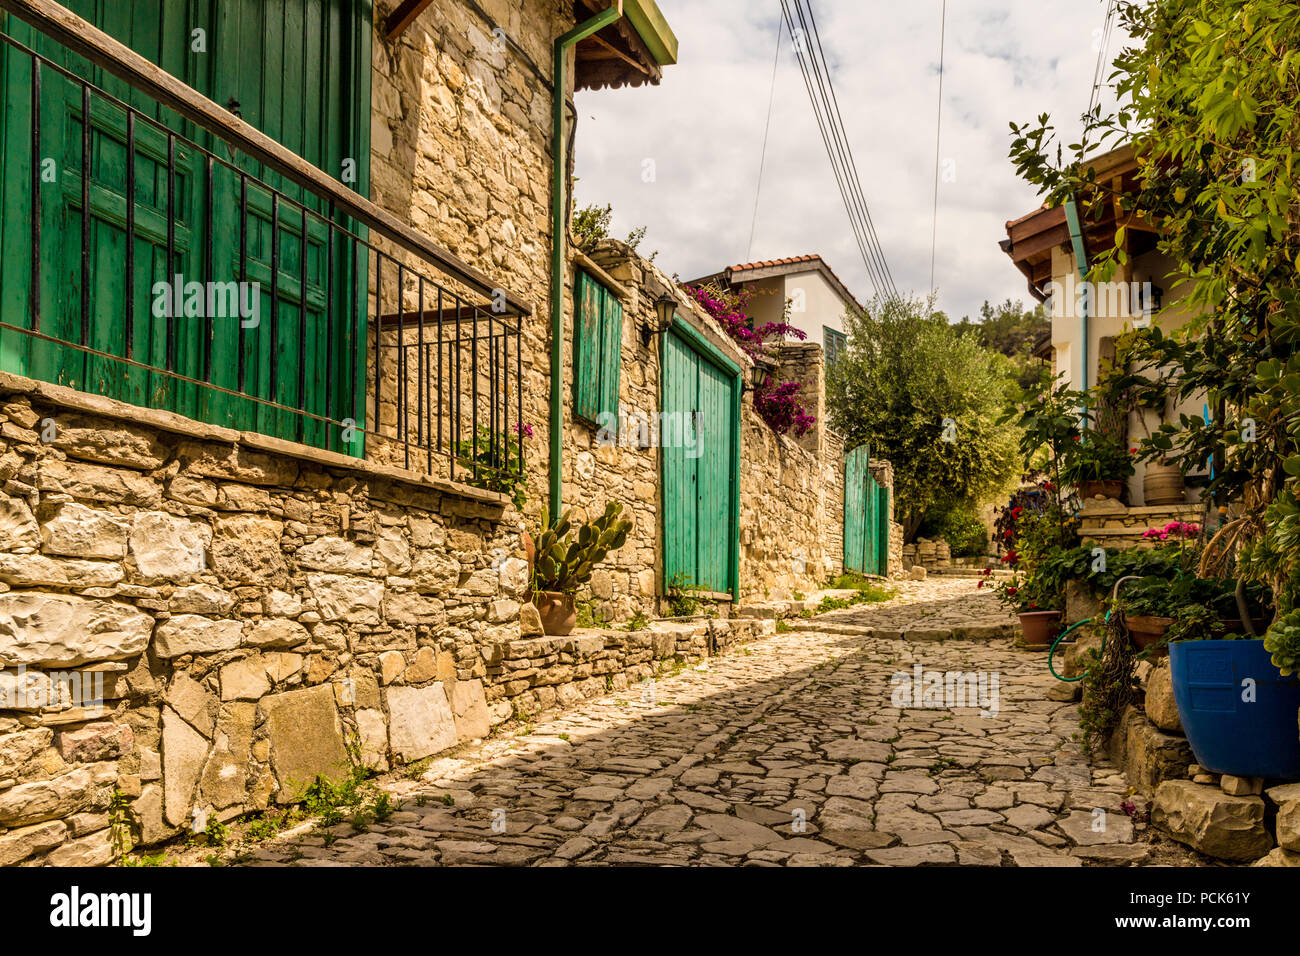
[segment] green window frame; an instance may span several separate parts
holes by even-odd
[[[823,336],[825,359],[825,364],[828,369],[834,366],[847,351],[847,337],[843,332],[824,326],[823,331]]]
[[[618,428],[621,361],[624,313],[622,304],[614,293],[586,272],[579,270],[576,275],[575,298],[574,371],[574,416],[614,434]]]

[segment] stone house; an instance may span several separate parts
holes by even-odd
[[[631,505],[637,532],[592,590],[610,620],[654,608],[675,565],[698,552],[663,544],[665,465],[656,446],[601,442],[572,399],[611,394],[579,288],[614,316],[600,345],[619,356],[614,406],[664,412],[659,359],[636,350],[676,348],[677,425],[714,411],[731,435],[673,459],[671,476],[726,489],[731,510],[704,558],[727,602],[815,587],[838,567],[843,468],[829,437],[804,447],[770,434],[742,396],[748,360],[648,264],[613,243],[586,259],[567,244],[567,126],[573,90],[656,83],[677,44],[652,0],[623,0],[609,11],[592,0],[286,0],[141,0],[128,6],[81,0],[0,0],[0,70],[4,71],[0,251],[0,863],[101,864],[114,856],[108,804],[114,792],[129,801],[144,844],[296,799],[318,774],[337,776],[358,760],[383,769],[421,759],[483,734],[513,714],[560,704],[647,676],[656,658],[707,653],[749,632],[744,621],[689,623],[663,633],[610,632],[546,639],[523,614],[530,584],[520,533],[549,495],[584,509],[616,498]],[[667,330],[655,304],[677,297]],[[708,410],[693,404],[703,388],[715,389]]]

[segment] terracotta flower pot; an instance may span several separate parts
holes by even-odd
[[[1125,615],[1124,623],[1135,646],[1141,651],[1160,641],[1169,627],[1173,622],[1173,618],[1153,616],[1133,616]],[[1156,651],[1153,656],[1160,657],[1167,655],[1167,646]]]
[[[1119,500],[1123,492],[1125,482],[1121,479],[1114,480],[1082,481],[1079,485],[1079,496],[1087,501],[1098,496],[1111,499]]]
[[[1143,478],[1143,492],[1144,502],[1146,506],[1180,504],[1184,503],[1184,480],[1178,466],[1159,463],[1149,463],[1146,467]]]
[[[533,594],[533,602],[538,610],[544,633],[549,636],[564,636],[570,634],[576,625],[576,607],[574,595],[560,592],[538,591]]]
[[[1058,623],[1061,616],[1061,611],[1052,610],[1050,611],[1035,611],[1021,612],[1018,616],[1022,628],[1024,643],[1030,646],[1048,645],[1054,640],[1059,628]]]

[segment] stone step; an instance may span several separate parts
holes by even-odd
[[[885,640],[903,640],[911,642],[933,642],[951,640],[989,641],[1012,638],[1017,634],[1017,626],[1013,623],[1000,623],[956,625],[945,627],[910,627],[905,629],[851,624],[822,619],[813,619],[799,622],[796,626],[796,630],[864,637],[872,637]]]

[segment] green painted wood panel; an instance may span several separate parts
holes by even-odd
[[[664,334],[662,353],[662,419],[661,423],[663,483],[664,584],[684,583],[718,592],[734,592],[738,543],[736,524],[738,485],[736,453],[738,379],[734,372],[720,368],[683,336],[672,330]]]
[[[575,309],[573,359],[574,367],[574,413],[576,417],[608,430],[612,434],[617,432],[623,326],[623,308],[616,296],[587,273],[579,270],[575,282]]]
[[[667,587],[677,583],[693,584],[697,577],[697,469],[689,448],[695,444],[695,420],[692,413],[697,406],[699,378],[699,358],[680,337],[670,333],[664,333],[662,354],[661,447],[663,482],[664,583]]]
[[[239,263],[240,176],[179,144],[175,173],[169,190],[167,136],[138,122],[135,154],[134,275],[126,276],[128,150],[125,112],[96,96],[91,111],[90,347],[123,356],[129,326],[135,360],[165,368],[170,350],[177,373],[201,379],[209,362],[213,384],[236,390],[242,348],[247,393],[364,425],[365,256],[336,247],[331,269],[328,228],[311,217],[304,241],[301,212],[285,206],[277,228],[271,224],[269,193],[250,184],[247,265]],[[68,7],[329,173],[340,176],[345,158],[356,160],[356,191],[368,194],[371,0],[68,0]],[[346,446],[320,422],[76,351],[9,332],[0,336],[0,366],[10,370],[219,423],[361,454],[361,440]],[[78,85],[44,69],[40,158],[52,157],[59,172],[58,188],[41,190],[41,331],[81,341],[82,103]],[[30,59],[7,50],[0,65],[5,80],[0,152],[5,166],[0,195],[6,226],[0,248],[0,317],[15,325],[31,327],[29,260],[23,248],[31,223],[30,170]],[[10,17],[5,27],[13,36],[107,92],[217,153],[325,216],[330,209],[131,89]],[[187,281],[260,282],[259,324],[240,333],[238,319],[166,319],[151,310],[153,284],[179,274]],[[279,296],[271,322],[271,242],[280,245]],[[127,282],[135,292],[132,314],[127,316]],[[214,220],[206,221],[209,178]],[[194,30],[202,30],[206,50],[197,50]],[[168,253],[169,194],[173,226]]]
[[[574,298],[575,308],[573,358],[574,372],[574,415],[595,425],[600,409],[600,364],[602,352],[601,330],[602,324],[602,291],[600,286],[588,273],[577,271]]]
[[[867,574],[885,574],[887,569],[889,522],[889,489],[879,485],[870,474],[869,447],[864,445],[847,452],[845,462],[844,536],[844,569]]]
[[[866,472],[868,450],[865,445],[847,452],[845,463],[844,532],[844,569],[865,572],[865,531],[866,525],[865,498],[861,491]]]
[[[877,537],[877,544],[876,548],[877,560],[875,573],[884,576],[888,575],[889,571],[888,563],[889,553],[890,522],[889,515],[890,488],[878,485],[876,490],[878,498],[876,533]]]
[[[624,308],[621,303],[613,293],[602,287],[600,312],[601,320],[599,375],[599,399],[598,420],[612,434],[616,434],[618,429]]]

